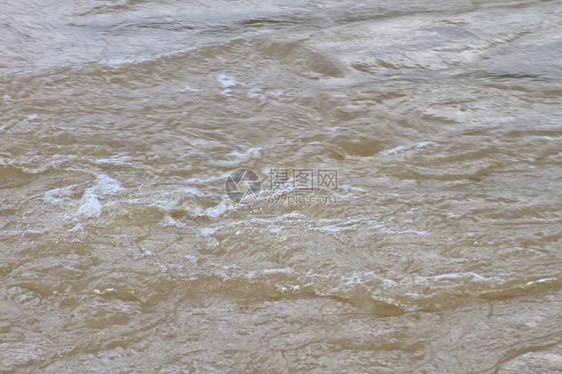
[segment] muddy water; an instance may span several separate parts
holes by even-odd
[[[357,2],[335,1],[83,1],[78,2],[36,1],[3,1],[0,25],[0,370],[8,372],[196,372],[557,373],[562,367],[562,122],[562,4],[558,1]]]

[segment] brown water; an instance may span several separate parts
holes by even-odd
[[[562,3],[558,1],[355,2],[339,1],[73,1],[6,1],[1,3],[0,28],[0,371],[53,373],[110,372],[558,373],[562,372]],[[260,181],[240,181],[235,169],[252,170]],[[233,187],[249,193],[240,204],[228,197]]]

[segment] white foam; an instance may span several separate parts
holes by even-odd
[[[338,189],[344,191],[360,192],[362,193],[366,192],[366,190],[362,188],[358,187],[355,187],[347,185],[338,186]]]
[[[239,160],[243,160],[248,158],[251,157],[260,157],[262,149],[261,147],[253,147],[255,148],[250,148],[244,153],[236,151],[232,151],[225,156],[235,158]]]
[[[250,90],[247,95],[250,98],[263,100],[266,99],[265,95],[264,95],[260,92],[264,91],[261,88],[255,87],[251,89]]]
[[[102,295],[109,293],[111,293],[115,291],[115,288],[107,288],[103,290],[102,290],[95,288],[93,291],[93,293],[97,294]]]
[[[533,286],[540,283],[547,283],[554,282],[558,280],[558,278],[557,278],[549,277],[551,278],[547,278],[539,279],[535,281],[530,281],[525,284],[528,286]]]
[[[293,269],[289,267],[285,268],[281,268],[283,269],[278,268],[270,269],[266,269],[261,272],[264,274],[271,274],[276,273],[289,274],[293,274],[295,273],[294,269]]]
[[[50,231],[49,229],[27,229],[29,230],[25,230],[25,234],[38,235],[42,235]]]
[[[207,208],[205,212],[207,214],[206,215],[212,218],[217,218],[222,215],[226,212],[232,209],[232,205],[228,205],[224,203],[226,202],[222,202],[215,207]]]
[[[470,278],[474,281],[479,282],[484,282],[493,280],[493,278],[489,278],[485,277],[473,272],[467,272],[463,273],[449,273],[426,277],[418,276],[415,283],[424,283],[428,281],[454,280],[459,279],[466,278]]]
[[[74,188],[76,187],[76,185],[72,185],[66,187],[58,188],[45,192],[44,197],[44,201],[51,204],[56,205],[63,205],[72,196]]]
[[[222,86],[226,88],[235,86],[240,85],[244,85],[244,83],[239,82],[233,77],[223,74],[221,74],[217,76],[217,80],[221,83]]]
[[[274,225],[269,225],[268,227],[268,231],[275,234],[279,234],[283,229],[283,227]]]
[[[104,174],[97,176],[96,185],[86,190],[83,195],[80,206],[76,213],[77,216],[88,218],[99,217],[102,211],[102,205],[99,199],[100,195],[102,197],[115,194],[125,190],[119,183],[119,182],[114,179]]]
[[[98,61],[100,64],[118,67],[119,66],[127,64],[137,64],[153,60],[154,57],[150,56],[120,56],[118,57],[104,58]]]
[[[206,227],[201,229],[201,234],[205,237],[210,237],[214,234],[215,234],[217,230],[216,228]]]
[[[166,215],[164,218],[164,223],[162,224],[163,226],[172,227],[185,228],[186,226],[186,224],[178,221],[169,215]]]
[[[101,203],[98,198],[95,194],[92,189],[88,189],[84,194],[82,199],[81,204],[76,214],[77,216],[86,217],[84,218],[99,217],[102,211],[102,207]]]
[[[215,206],[205,209],[198,207],[192,209],[191,213],[196,216],[206,216],[212,218],[217,218],[234,207],[230,204],[227,205],[224,201]]]
[[[391,234],[413,234],[417,235],[424,236],[430,235],[430,232],[422,230],[415,230],[411,229],[400,231],[396,231],[389,229],[385,229],[384,232]]]
[[[276,90],[268,92],[268,95],[276,97],[280,97],[285,95],[285,92],[281,90]]]
[[[168,212],[172,209],[177,205],[177,202],[173,200],[163,200],[159,201],[155,201],[157,202],[151,204],[150,206],[156,207],[167,212]]]
[[[429,141],[408,145],[402,145],[388,150],[384,150],[380,152],[383,154],[390,155],[399,153],[400,152],[406,151],[419,148],[423,148],[431,146],[437,146],[437,143]]]
[[[106,175],[102,174],[97,177],[97,181],[94,188],[94,192],[102,196],[111,195],[124,191],[125,189],[121,187],[120,183],[116,180]]]
[[[257,158],[261,157],[261,153],[262,149],[261,147],[251,148],[247,149],[244,153],[236,151],[232,151],[225,156],[229,159],[220,162],[221,165],[230,166],[236,166],[242,162],[252,158]]]
[[[123,154],[122,154],[111,157],[113,158],[101,159],[95,160],[94,162],[99,165],[105,165],[126,166],[130,166],[131,164],[132,158]]]
[[[373,271],[367,272],[355,272],[350,276],[343,276],[341,277],[343,284],[347,286],[360,285],[365,286],[365,281],[374,280],[378,281],[382,283],[384,287],[393,287],[399,284],[393,280],[380,277]]]
[[[205,196],[205,194],[199,188],[193,187],[187,187],[183,189],[183,192],[186,192],[191,194],[195,196]]]
[[[302,219],[307,217],[306,215],[297,211],[292,211],[292,212],[285,214],[280,217],[281,219],[285,218],[289,218]]]
[[[69,230],[70,232],[74,232],[83,231],[83,227],[82,224],[78,223],[77,222],[76,226]]]
[[[278,222],[285,222],[289,219],[292,219],[294,221],[299,222],[306,218],[306,215],[296,211],[292,211],[292,212],[284,214],[280,216],[275,216],[271,218],[259,218],[255,217],[250,220],[251,223],[259,223],[264,224],[271,225]]]
[[[361,227],[359,226],[372,223],[368,220],[360,218],[352,218],[350,219],[322,219],[318,222],[320,225],[316,227],[310,227],[311,230],[315,230],[323,232],[331,232],[335,233],[348,230],[357,230]]]

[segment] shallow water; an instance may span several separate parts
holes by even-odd
[[[84,1],[61,4],[55,1],[4,1],[0,25],[0,370],[10,372],[194,372],[557,373],[562,366],[562,151],[562,5],[561,1],[353,2],[329,1]],[[230,174],[244,168],[253,173]]]

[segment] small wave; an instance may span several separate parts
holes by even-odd
[[[223,74],[217,75],[217,79],[225,89],[226,88],[232,87],[240,85],[245,85],[244,83],[237,81],[234,77]]]
[[[76,185],[70,185],[70,186],[53,189],[45,192],[44,197],[44,201],[51,204],[56,205],[63,205],[69,202],[71,198],[75,193]]]
[[[399,153],[407,151],[414,149],[424,148],[436,146],[438,145],[437,143],[430,141],[425,141],[427,142],[422,142],[410,145],[404,145],[398,146],[394,148],[382,151],[381,153],[386,155],[390,155]]]
[[[92,187],[88,188],[84,193],[79,207],[76,213],[76,216],[86,218],[98,217],[101,215],[103,206],[98,197],[103,197],[119,193],[125,190],[118,181],[104,174],[97,176],[96,184]]]
[[[449,273],[426,277],[420,276],[416,277],[416,283],[425,283],[429,281],[455,280],[464,279],[470,279],[476,282],[488,282],[498,280],[497,278],[489,278],[485,277],[473,272],[468,272],[464,273]]]

